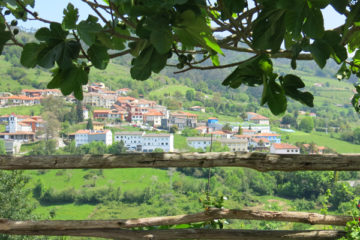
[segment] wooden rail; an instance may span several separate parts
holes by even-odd
[[[345,226],[347,222],[352,220],[351,216],[324,215],[316,213],[281,211],[242,210],[212,208],[206,211],[194,214],[171,216],[131,219],[123,220],[124,219],[116,220],[63,220],[27,221],[13,221],[5,219],[0,219],[0,232],[7,231],[24,231],[63,230],[75,230],[118,229],[155,226],[185,224],[203,222],[218,219],[231,219],[254,220],[297,222],[315,225],[315,224]]]
[[[138,153],[114,155],[70,155],[40,156],[12,156],[4,155],[0,156],[0,169],[11,170],[22,169],[20,170],[33,169],[67,169],[90,168],[153,168],[176,167],[200,167],[204,168],[213,167],[243,167],[255,169],[262,172],[271,171],[293,171],[306,170],[321,171],[325,170],[352,171],[360,170],[360,154],[335,155],[286,155],[258,153],[239,153],[227,152],[225,153]]]
[[[226,230],[192,229],[181,229],[159,230],[150,230],[146,231],[138,230],[125,230],[103,229],[99,229],[93,230],[89,229],[87,230],[62,230],[24,231],[19,230],[17,231],[4,231],[5,234],[24,235],[37,235],[60,236],[71,236],[94,237],[122,240],[184,240],[195,239],[200,240],[204,239],[208,240],[212,239],[217,240],[237,240],[241,239],[246,240],[276,240],[280,239],[285,240],[335,240],[345,236],[345,231],[272,231],[250,230]]]

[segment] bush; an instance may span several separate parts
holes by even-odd
[[[314,201],[308,201],[303,198],[304,199],[297,199],[292,202],[292,204],[296,211],[304,211],[314,209],[316,205]]]

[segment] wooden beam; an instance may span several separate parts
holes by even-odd
[[[251,152],[253,153],[242,153],[226,152],[224,153],[136,153],[116,155],[66,155],[44,156],[22,156],[0,155],[0,169],[11,170],[22,169],[20,170],[33,169],[68,169],[91,168],[153,168],[176,167],[200,167],[204,168],[213,167],[243,167],[255,169],[262,172],[278,170],[279,171],[291,171],[308,170],[321,171],[325,170],[352,171],[360,171],[360,154],[335,155],[290,155],[270,154]]]
[[[171,216],[131,219],[109,220],[60,220],[28,221],[15,221],[4,219],[0,219],[0,233],[6,231],[36,231],[51,230],[55,231],[60,230],[87,230],[120,229],[140,227],[158,226],[167,225],[173,225],[202,222],[218,219],[231,219],[254,220],[276,221],[297,222],[309,224],[334,225],[345,226],[347,222],[352,220],[351,216],[324,215],[316,213],[299,212],[279,211],[242,210],[212,208],[206,211],[194,214]]]
[[[204,239],[208,240],[212,239],[221,240],[237,240],[241,239],[248,240],[276,240],[280,239],[299,240],[337,240],[345,235],[345,231],[272,231],[250,230],[226,230],[192,229],[152,230],[145,231],[137,230],[123,230],[101,229],[97,230],[63,230],[19,231],[11,231],[3,232],[1,233],[16,235],[36,235],[59,236],[71,236],[96,237],[123,240],[137,240],[141,239],[148,240],[176,240],[195,239],[199,240]]]

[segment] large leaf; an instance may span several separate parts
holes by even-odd
[[[323,36],[324,32],[324,22],[322,13],[320,9],[311,9],[308,13],[306,20],[303,26],[303,31],[308,37],[313,38],[320,38]]]
[[[263,104],[267,103],[268,106],[271,111],[274,115],[277,115],[281,114],[285,112],[287,107],[287,102],[283,88],[278,84],[275,80],[277,76],[276,74],[272,74],[271,76],[268,76],[266,80],[264,78],[264,85],[262,103]]]
[[[256,49],[266,50],[270,49],[274,52],[278,51],[283,41],[286,28],[285,21],[285,10],[277,9],[279,10],[264,10],[260,13],[259,17],[255,20],[253,30],[253,44]]]
[[[344,14],[346,10],[346,7],[349,2],[349,0],[330,0],[330,3],[335,10],[342,14]]]
[[[23,66],[30,68],[34,68],[37,64],[38,63],[37,59],[39,54],[45,47],[45,45],[44,44],[32,43],[27,43],[29,44],[25,44],[21,56],[20,61]]]
[[[204,17],[200,15],[196,15],[192,10],[186,10],[178,17],[176,25],[174,28],[176,35],[183,44],[187,46],[193,47],[200,46],[204,48],[209,50],[213,50],[218,53],[223,54],[221,49],[212,35],[212,32],[206,21]]]
[[[107,51],[108,49],[105,47],[101,45],[97,44],[93,44],[88,50],[87,52],[90,59],[92,63],[96,68],[100,69],[104,69],[106,68],[108,64],[110,59],[108,54]]]
[[[74,7],[74,5],[70,3],[69,2],[66,9],[64,9],[63,14],[64,12],[64,17],[62,22],[62,26],[66,29],[75,29],[76,27],[76,23],[78,19],[79,15],[78,13],[78,9]]]
[[[78,24],[77,29],[81,39],[88,45],[90,46],[95,43],[96,37],[96,36],[102,29],[101,25],[98,22],[97,24],[98,19],[95,17],[91,15],[89,15],[87,20],[86,21],[82,21]]]
[[[11,32],[7,31],[5,31],[5,24],[1,23],[0,24],[0,53],[1,55],[4,46],[6,42],[10,40],[11,38]]]
[[[314,106],[313,102],[314,98],[312,94],[308,92],[302,92],[298,89],[304,88],[306,86],[305,85],[301,79],[297,76],[295,75],[289,74],[283,77],[280,77],[280,81],[286,95],[310,107]]]

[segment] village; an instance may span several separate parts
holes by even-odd
[[[96,141],[101,142],[108,146],[121,141],[128,152],[175,152],[180,150],[174,147],[174,134],[179,134],[187,128],[197,132],[196,136],[190,136],[186,138],[187,145],[197,151],[211,151],[213,143],[217,142],[222,146],[226,146],[229,152],[250,152],[255,151],[282,154],[300,154],[300,147],[282,141],[280,134],[271,130],[270,119],[254,112],[247,112],[245,120],[236,124],[232,123],[220,122],[216,117],[210,117],[205,121],[198,121],[198,115],[185,110],[177,111],[171,111],[154,101],[141,98],[137,99],[128,95],[131,90],[127,88],[111,91],[102,83],[94,83],[84,86],[84,98],[82,102],[82,114],[85,121],[92,120],[93,129],[80,129],[73,133],[68,134],[66,138],[75,141],[76,147]],[[5,140],[5,147],[8,153],[13,154],[19,153],[21,145],[40,140],[42,135],[37,133],[43,128],[45,121],[41,116],[18,115],[13,113],[0,116],[0,123],[5,125],[5,131],[0,133],[0,139]],[[59,90],[49,89],[36,90],[32,89],[23,89],[20,95],[4,94],[0,97],[0,107],[5,108],[11,106],[32,106],[40,104],[43,98],[54,97],[64,98],[67,103],[75,104],[76,100],[72,95],[63,97]],[[121,124],[127,124],[138,129],[137,131],[114,131],[113,127],[110,131],[109,126],[117,126]],[[194,106],[189,109],[193,112],[206,112],[205,107]],[[318,146],[316,153],[323,153],[324,147]],[[59,139],[60,145],[64,146],[63,139]],[[90,106],[95,109],[90,111],[86,106]]]

